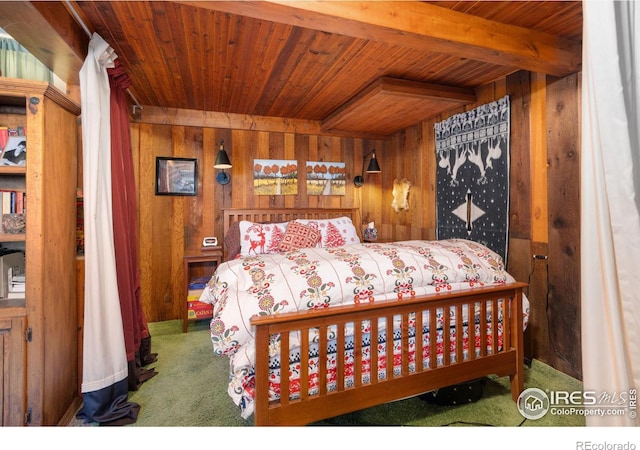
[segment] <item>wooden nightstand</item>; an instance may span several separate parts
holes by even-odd
[[[220,245],[215,247],[202,247],[200,254],[185,255],[183,259],[184,267],[184,294],[183,299],[184,303],[183,312],[183,332],[186,333],[188,329],[188,325],[189,321],[202,319],[190,319],[188,316],[189,305],[188,307],[188,298],[189,286],[192,276],[212,276],[218,266],[222,263],[223,251]]]

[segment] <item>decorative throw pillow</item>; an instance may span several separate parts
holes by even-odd
[[[316,247],[321,237],[321,233],[318,230],[295,221],[291,221],[288,225],[285,233],[280,243],[279,248],[280,252],[285,252],[302,248],[307,248]]]
[[[234,222],[230,227],[226,234],[224,238],[224,242],[227,252],[227,259],[230,260],[235,259],[239,255],[241,251],[240,230],[240,222]]]
[[[240,255],[245,256],[272,253],[277,253],[279,250],[279,245],[287,227],[288,222],[278,223],[256,223],[248,221],[240,221],[240,236],[241,250]]]
[[[350,218],[346,216],[332,219],[321,219],[317,220],[301,219],[296,219],[301,223],[312,227],[320,231],[321,236],[320,247],[336,247],[344,245],[355,244],[360,242],[357,232]]]

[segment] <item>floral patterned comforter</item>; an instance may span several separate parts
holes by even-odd
[[[203,292],[200,300],[213,305],[214,315],[211,321],[211,337],[215,354],[229,356],[231,365],[231,377],[228,391],[246,418],[252,414],[253,358],[255,350],[253,331],[249,321],[253,315],[266,315],[333,306],[424,295],[446,290],[466,289],[475,285],[502,284],[515,281],[505,270],[502,258],[483,245],[467,240],[453,239],[438,241],[403,241],[392,243],[363,243],[331,248],[307,248],[281,254],[266,254],[236,259],[221,264]],[[280,367],[278,349],[273,349],[271,366],[273,372],[272,395],[277,398]],[[528,320],[528,303],[525,298],[523,321],[526,327]],[[383,376],[386,357],[379,361],[378,374]],[[289,357],[290,372],[297,362]],[[423,339],[429,340],[429,330],[423,330]],[[385,324],[380,324],[379,334],[384,334]],[[491,335],[491,321],[488,322],[487,336]],[[476,337],[480,335],[476,319]],[[465,311],[465,328],[468,319]],[[457,332],[453,326],[449,332]]]

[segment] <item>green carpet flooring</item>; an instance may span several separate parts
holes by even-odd
[[[213,355],[207,321],[189,323],[189,333],[182,333],[182,321],[176,320],[149,324],[152,340],[152,352],[158,353],[158,360],[148,367],[154,367],[158,374],[143,384],[138,391],[130,392],[129,400],[142,406],[135,427],[230,427],[253,426],[252,419],[244,420],[226,392],[229,367],[227,358]],[[428,403],[416,397],[377,406],[313,424],[319,426],[411,426],[416,427],[439,426],[556,427],[580,427],[585,425],[584,417],[576,415],[556,416],[549,414],[538,420],[525,420],[520,414],[511,398],[508,377],[486,379],[482,397],[478,402],[457,406],[439,406]],[[544,390],[582,390],[582,383],[535,359],[530,367],[525,367],[525,388],[534,387]]]

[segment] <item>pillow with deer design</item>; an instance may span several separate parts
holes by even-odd
[[[284,235],[287,228],[288,222],[278,223],[257,223],[249,221],[240,221],[240,256],[248,256],[271,253],[278,253],[280,243]]]

